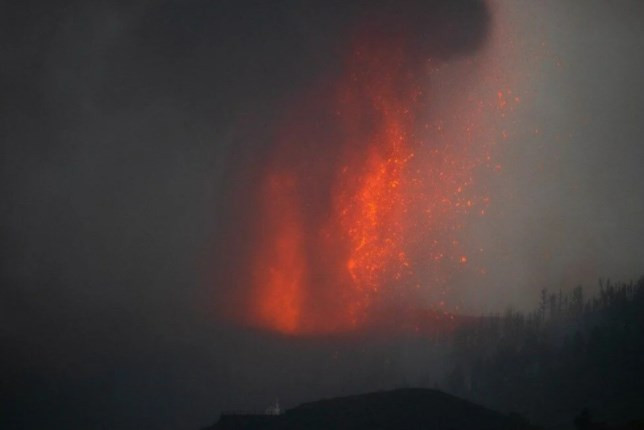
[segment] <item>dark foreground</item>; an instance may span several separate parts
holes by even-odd
[[[217,423],[207,429],[209,430],[246,429],[250,430],[259,429],[317,429],[321,430],[344,429],[360,430],[365,429],[390,429],[394,430],[417,429],[452,430],[514,430],[535,428],[518,415],[505,415],[456,397],[436,390],[424,389],[400,389],[392,391],[374,393],[323,400],[304,404],[289,410],[278,416],[246,415],[223,415]]]

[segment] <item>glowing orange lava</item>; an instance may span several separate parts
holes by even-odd
[[[363,327],[374,320],[374,313],[385,300],[413,300],[420,289],[446,282],[445,267],[471,266],[470,257],[462,252],[456,232],[463,227],[465,215],[484,213],[490,199],[473,188],[477,168],[494,166],[485,144],[475,145],[487,105],[475,102],[468,114],[455,119],[459,130],[450,134],[442,121],[429,124],[422,112],[427,103],[425,66],[411,55],[404,36],[383,35],[377,36],[365,32],[356,38],[342,74],[336,82],[311,96],[304,97],[303,105],[317,106],[301,115],[299,104],[287,115],[278,133],[273,159],[269,160],[258,195],[258,239],[252,262],[252,281],[244,320],[250,325],[287,334],[315,334],[340,332]],[[505,109],[511,94],[494,90],[490,99],[494,108]]]
[[[353,288],[358,289],[366,297],[382,288],[384,279],[400,279],[410,266],[405,249],[405,215],[408,209],[407,183],[406,168],[413,155],[410,149],[410,143],[415,105],[420,94],[407,73],[403,41],[390,45],[381,42],[377,47],[367,44],[356,50],[350,66],[351,81],[341,84],[340,98],[343,109],[340,113],[348,127],[360,121],[360,104],[367,104],[369,113],[375,120],[368,134],[348,133],[347,148],[363,148],[359,141],[368,142],[359,154],[352,154],[345,158],[353,160],[353,165],[344,165],[336,183],[336,217],[343,235],[349,243],[346,267],[351,277]]]
[[[275,175],[268,178],[263,191],[264,197],[262,208],[266,218],[266,227],[273,236],[269,244],[270,248],[264,251],[264,258],[259,261],[254,273],[258,290],[256,298],[260,301],[256,304],[259,320],[271,325],[273,329],[284,332],[295,332],[299,328],[302,309],[302,298],[306,265],[303,253],[303,241],[301,221],[294,195],[297,180],[291,175]]]
[[[330,192],[329,203],[313,222],[307,214],[308,191],[317,184],[307,183],[305,171],[298,167],[298,161],[278,162],[266,175],[261,197],[263,246],[256,255],[251,320],[257,325],[285,333],[308,333],[341,331],[357,327],[365,322],[369,308],[387,283],[400,280],[411,272],[405,247],[406,221],[409,204],[407,166],[413,156],[410,143],[414,122],[413,113],[421,93],[411,78],[403,40],[364,40],[358,41],[349,59],[345,76],[336,84],[330,104],[336,113],[335,122],[342,140],[338,157],[341,161],[335,170],[326,174]],[[281,138],[284,151],[293,154],[298,143],[310,130],[287,132]]]

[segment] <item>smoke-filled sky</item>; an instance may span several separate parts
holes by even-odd
[[[472,314],[532,307],[541,288],[593,287],[598,277],[629,280],[644,273],[644,201],[644,88],[644,4],[638,1],[452,1],[298,2],[171,0],[127,2],[31,0],[0,5],[1,67],[1,259],[0,316],[3,428],[31,428],[45,424],[68,428],[197,428],[215,420],[220,409],[264,407],[278,396],[286,404],[402,383],[432,383],[441,365],[422,370],[432,352],[372,333],[360,341],[326,336],[369,326],[387,308],[399,316],[420,307]]]

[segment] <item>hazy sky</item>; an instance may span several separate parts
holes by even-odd
[[[569,288],[576,283],[595,288],[598,277],[626,280],[641,277],[644,254],[639,244],[644,236],[644,195],[641,163],[644,158],[643,127],[638,118],[644,110],[644,91],[640,72],[644,66],[644,30],[641,23],[644,6],[638,2],[508,2],[508,19],[516,19],[512,24],[517,32],[518,56],[507,60],[508,67],[517,72],[520,90],[524,84],[527,97],[514,114],[515,122],[509,129],[510,137],[498,152],[504,171],[495,178],[491,191],[493,202],[488,215],[472,228],[472,235],[488,245],[489,253],[484,259],[491,279],[478,286],[467,287],[473,307],[478,303],[488,309],[498,304],[520,306],[533,302],[536,290],[545,287],[552,289]]]
[[[262,163],[275,147],[267,134],[292,101],[322,76],[334,76],[353,24],[376,7],[373,2],[152,0],[135,2],[27,0],[0,5],[0,68],[1,206],[0,331],[3,410],[1,428],[34,428],[46,423],[58,428],[197,428],[215,420],[220,409],[263,407],[279,396],[287,406],[314,398],[431,380],[440,369],[419,370],[432,351],[394,339],[383,346],[378,340],[294,340],[240,328],[215,316],[217,292],[238,287],[213,283],[218,274],[244,269],[226,264],[225,247],[245,249],[252,240],[244,234],[242,209],[258,185]],[[486,216],[469,218],[459,235],[469,255],[468,268],[450,274],[448,299],[470,313],[532,307],[542,287],[553,289],[595,284],[598,276],[629,281],[644,274],[644,121],[644,3],[637,1],[490,1],[490,21],[479,21],[480,2],[463,0],[446,9],[443,2],[402,1],[399,12],[427,44],[422,47],[441,64],[427,87],[435,96],[434,114],[456,112],[468,98],[495,94],[500,81],[521,97],[509,114],[489,119],[489,132],[507,136],[494,144],[494,158],[501,168],[480,182],[490,200]],[[395,2],[376,2],[386,8]]]

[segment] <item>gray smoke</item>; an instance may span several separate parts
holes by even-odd
[[[263,408],[279,396],[285,406],[312,399],[407,384],[431,385],[441,372],[436,353],[405,339],[342,339],[292,340],[222,325],[213,314],[212,293],[240,269],[232,263],[222,268],[221,251],[244,252],[244,194],[256,185],[258,164],[271,149],[271,140],[263,138],[288,101],[316,79],[336,73],[343,40],[361,17],[395,15],[418,33],[419,49],[446,62],[482,51],[498,10],[511,20],[531,56],[545,40],[549,51],[539,70],[529,70],[520,58],[497,60],[521,73],[531,73],[534,101],[522,109],[500,154],[504,172],[491,185],[491,214],[470,227],[472,241],[489,243],[484,256],[488,277],[456,278],[454,289],[471,313],[532,304],[542,287],[558,288],[591,283],[599,276],[626,279],[639,276],[644,256],[643,126],[644,100],[641,72],[644,66],[644,5],[637,1],[497,2],[488,10],[481,1],[379,2],[145,1],[25,1],[0,5],[0,78],[1,194],[0,327],[3,428],[142,428],[197,428],[215,420],[220,409]]]

